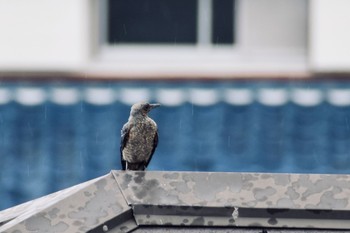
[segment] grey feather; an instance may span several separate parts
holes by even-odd
[[[152,157],[158,144],[158,131],[157,125],[148,115],[149,111],[161,105],[158,104],[138,103],[133,105],[131,109],[130,116],[127,123],[123,127],[121,131],[121,143],[120,147],[121,157],[121,162],[123,170],[145,170],[149,164]]]

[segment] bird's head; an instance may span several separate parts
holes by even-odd
[[[140,102],[142,103],[137,103],[135,104],[131,107],[131,111],[130,115],[133,116],[147,116],[147,115],[151,110],[160,106],[160,104],[156,103],[155,104],[151,104],[146,102]]]

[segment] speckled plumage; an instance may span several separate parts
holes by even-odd
[[[161,105],[158,104],[138,103],[133,105],[131,109],[130,116],[127,123],[123,127],[121,133],[121,144],[120,148],[121,156],[121,162],[123,170],[145,170],[148,165],[157,146],[158,142],[158,138],[157,125],[148,115],[149,111]]]

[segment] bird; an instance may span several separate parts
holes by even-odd
[[[135,170],[142,171],[146,169],[149,164],[158,144],[158,129],[157,125],[154,120],[149,117],[148,114],[151,110],[160,106],[160,104],[156,103],[152,104],[145,102],[135,103],[131,108],[130,115],[127,122],[123,126],[121,132],[121,138],[120,149],[122,170]]]

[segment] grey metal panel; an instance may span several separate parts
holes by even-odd
[[[342,175],[276,174],[246,173],[159,172],[114,172],[113,173],[117,180],[129,205],[133,206],[135,219],[139,225],[166,225],[221,226],[269,227],[350,229],[349,197],[350,193],[350,176]]]
[[[295,174],[242,173],[192,172],[158,172],[144,171],[133,172],[113,171],[112,173],[116,178],[129,204],[160,205],[182,205],[216,207],[233,206],[251,208],[282,208],[305,209],[315,209],[350,210],[350,205],[349,201],[350,193],[350,176],[346,175]]]
[[[78,191],[83,188],[100,179],[101,178],[98,178],[91,180],[59,191],[42,197],[37,199],[32,200],[5,210],[1,211],[0,214],[0,225],[13,219],[27,212],[35,211],[36,212],[41,209],[46,207],[43,206],[50,204],[48,205],[50,205],[53,200],[57,201],[61,200],[75,192]]]
[[[121,227],[130,230],[136,227],[131,214],[131,219],[118,219],[126,213],[131,213],[131,209],[127,204],[112,174],[108,174],[85,184],[68,189],[51,196],[37,200],[35,205],[31,205],[24,211],[20,211],[17,217],[0,227],[0,232],[4,233],[17,232],[15,233],[26,232],[102,232],[106,228],[108,224],[113,223],[113,227]],[[131,220],[126,227],[124,222],[128,220]]]
[[[0,232],[4,233],[39,232],[87,232],[91,233],[104,232],[129,232],[139,227],[151,226],[167,232],[174,227],[188,227],[188,232],[200,227],[220,232],[220,227],[229,227],[231,232],[239,227],[262,229],[267,228],[271,229],[280,228],[285,232],[289,229],[304,228],[309,232],[313,229],[325,228],[330,229],[350,229],[350,207],[348,202],[350,190],[350,176],[344,175],[261,174],[255,173],[211,173],[189,172],[156,172],[112,171],[110,174],[15,207],[4,211],[0,212]]]
[[[185,227],[164,227],[141,227],[132,232],[135,233],[190,233],[345,233],[350,231],[330,230],[322,230],[318,229],[314,230],[306,229],[274,229],[252,228],[228,228],[222,227],[224,228],[212,227],[191,227],[193,228]]]

